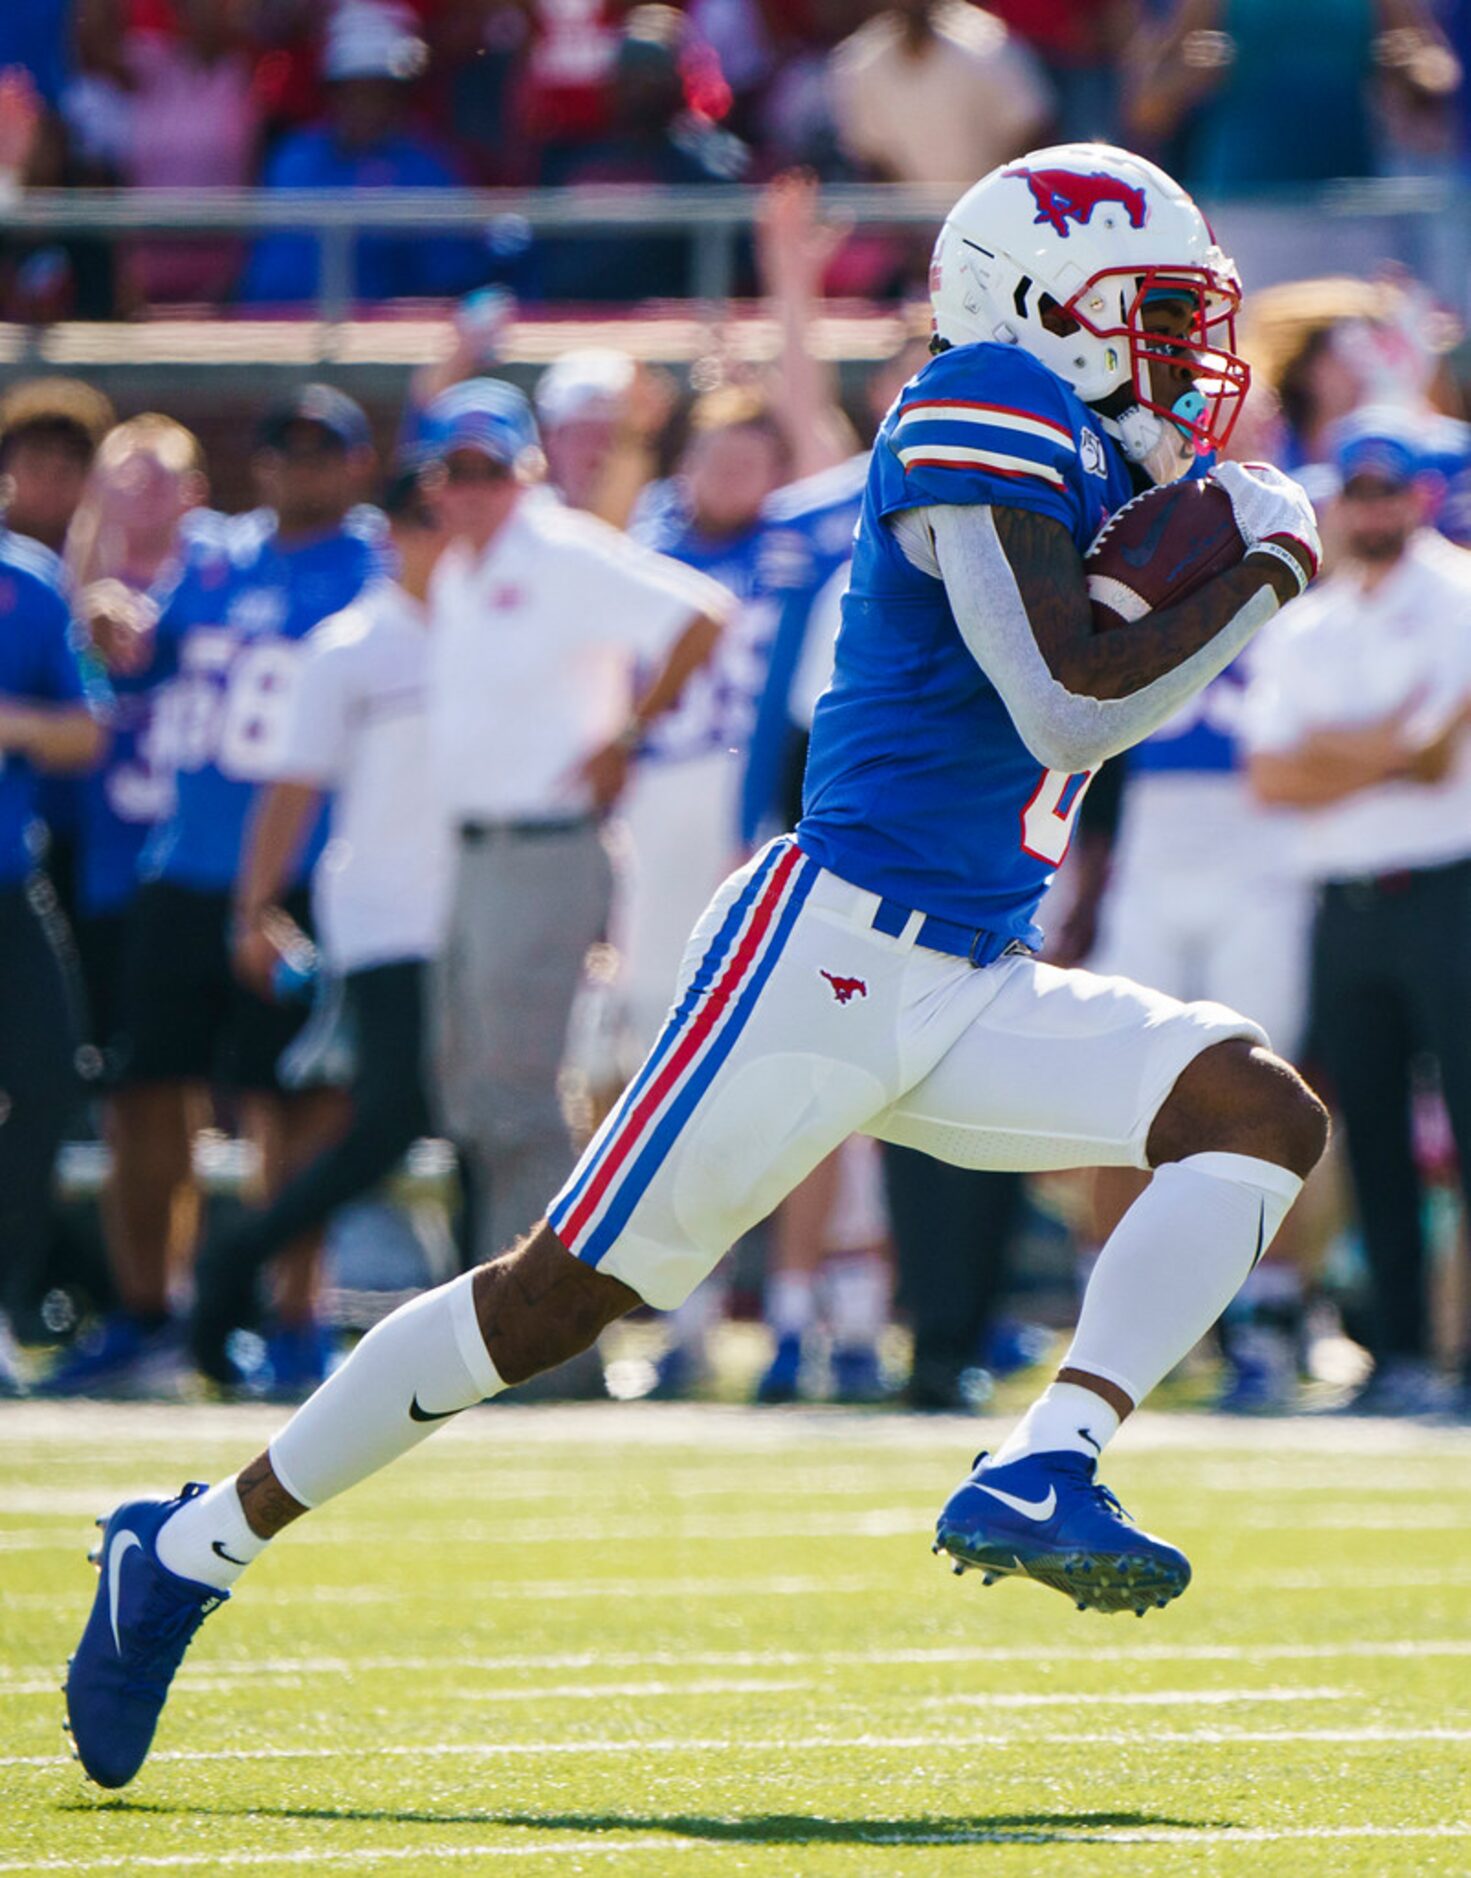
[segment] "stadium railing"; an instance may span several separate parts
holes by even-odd
[[[740,243],[752,228],[763,192],[751,186],[668,188],[603,185],[543,190],[31,190],[0,206],[0,232],[58,236],[85,235],[116,241],[147,235],[246,235],[278,230],[312,233],[320,243],[322,258],[313,312],[325,324],[343,319],[353,303],[354,239],[363,231],[413,230],[417,233],[477,233],[506,247],[546,235],[577,239],[625,231],[687,235],[692,245],[688,297],[708,303],[727,300],[737,283]],[[1233,246],[1233,224],[1285,221],[1293,251],[1301,253],[1304,243],[1330,261],[1353,247],[1356,227],[1465,310],[1471,266],[1471,184],[1442,176],[1343,180],[1311,188],[1274,190],[1205,204]],[[901,185],[832,185],[824,191],[825,210],[858,228],[933,229],[949,208],[954,192]]]

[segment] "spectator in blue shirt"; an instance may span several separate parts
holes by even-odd
[[[351,398],[326,385],[307,385],[266,415],[251,466],[267,507],[192,542],[175,584],[155,607],[126,607],[114,592],[86,609],[95,640],[112,670],[124,675],[147,667],[162,691],[153,744],[172,777],[172,806],[143,844],[122,990],[120,1067],[112,1114],[116,1172],[110,1246],[123,1308],[107,1320],[96,1343],[46,1380],[48,1393],[97,1393],[173,1349],[164,1257],[174,1194],[189,1172],[178,1156],[177,1113],[189,1090],[205,1085],[232,1090],[244,1134],[259,1146],[267,1194],[342,1121],[330,1090],[283,1088],[277,1063],[306,1015],[300,1006],[268,1001],[236,980],[232,965],[232,889],[258,785],[272,778],[306,636],[319,621],[347,605],[380,568],[379,517],[354,505],[373,460],[369,422]],[[313,1319],[314,1246],[281,1263],[276,1325],[269,1339],[276,1385],[318,1380],[327,1351]],[[309,843],[289,905],[299,925],[310,928],[303,883],[322,846],[320,833]]]
[[[0,1394],[15,1393],[17,1382],[9,1355],[6,1314],[34,1290],[50,1234],[50,1191],[54,1158],[77,1090],[71,1012],[56,947],[55,900],[45,882],[35,877],[34,828],[41,775],[86,769],[100,755],[104,734],[92,713],[72,640],[69,610],[56,583],[56,562],[42,549],[0,526],[0,1092]]]
[[[52,108],[57,106],[69,67],[68,46],[71,8],[67,0],[23,0],[22,4],[0,7],[0,69],[22,68],[30,74],[42,99]]]
[[[322,72],[327,84],[327,121],[286,136],[268,162],[261,183],[268,189],[366,189],[451,187],[460,181],[446,157],[404,124],[408,85],[424,66],[425,46],[405,28],[396,10],[351,0],[336,12],[328,32]],[[406,231],[360,236],[354,247],[354,293],[359,300],[454,296],[482,280],[490,269],[484,251],[471,239]],[[319,287],[320,250],[316,235],[281,232],[265,235],[254,246],[239,294],[243,301],[284,305],[312,299]]]

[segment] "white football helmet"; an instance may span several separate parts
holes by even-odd
[[[1156,165],[1104,143],[1076,143],[1039,150],[994,170],[971,188],[948,215],[934,248],[930,281],[936,341],[952,346],[985,341],[1020,346],[1068,382],[1085,403],[1113,406],[1105,421],[1128,455],[1160,483],[1183,473],[1193,457],[1224,446],[1249,382],[1249,368],[1235,350],[1235,315],[1240,299],[1240,279],[1190,196]],[[1165,297],[1191,308],[1188,326],[1177,337],[1147,330],[1145,304]],[[1186,365],[1194,386],[1166,405],[1155,395],[1151,366]],[[1131,386],[1135,402],[1115,397]]]

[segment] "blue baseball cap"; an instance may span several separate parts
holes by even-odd
[[[514,468],[527,452],[538,447],[539,437],[529,401],[516,387],[503,380],[481,377],[460,382],[435,398],[422,415],[412,451],[420,462],[439,460],[457,450],[474,450],[507,468]]]
[[[1333,463],[1342,486],[1363,475],[1395,487],[1405,487],[1430,467],[1430,440],[1425,417],[1393,406],[1370,406],[1355,412],[1335,427],[1333,434]]]
[[[372,431],[364,411],[351,397],[332,386],[320,382],[303,386],[269,411],[258,428],[257,441],[262,448],[280,448],[291,425],[309,423],[325,428],[347,451],[372,447]]]

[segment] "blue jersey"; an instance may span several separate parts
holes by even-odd
[[[641,746],[639,762],[681,761],[723,750],[743,750],[748,742],[776,623],[776,604],[769,591],[765,529],[759,520],[737,535],[713,539],[702,534],[691,518],[675,484],[656,488],[629,530],[635,541],[710,576],[735,596],[740,605],[709,664],[691,676],[677,705],[653,723]]]
[[[157,747],[155,713],[158,691],[153,669],[112,677],[108,724],[111,742],[102,764],[81,782],[78,811],[79,839],[77,889],[80,911],[95,916],[121,912],[135,893],[141,854],[151,828],[169,812],[173,799],[173,774]],[[180,531],[180,557],[153,585],[154,598],[165,598],[187,558],[227,539],[231,519],[203,507],[184,516]]]
[[[831,580],[851,563],[868,468],[867,452],[775,492],[762,513],[768,533],[768,562],[778,603],[776,626],[749,747],[741,800],[741,837],[753,844],[778,816],[783,774],[795,737],[807,727],[796,723],[790,708],[792,683],[803,657],[815,602]]]
[[[329,128],[310,127],[285,135],[266,162],[261,186],[274,190],[451,188],[459,181],[451,166],[434,148],[413,134],[386,133],[364,152],[343,150]],[[485,278],[490,266],[485,244],[463,235],[404,229],[358,237],[354,244],[351,275],[355,297],[367,303],[404,296],[443,297],[461,294]],[[287,304],[311,299],[317,293],[321,244],[311,235],[283,230],[259,237],[252,251],[237,297],[244,302]]]
[[[75,644],[69,606],[60,589],[57,559],[44,548],[0,527],[0,704],[76,705],[89,696]],[[0,883],[10,885],[24,878],[34,866],[39,777],[29,761],[15,752],[0,749]]]
[[[1034,913],[1066,850],[1088,776],[1046,770],[1026,748],[1002,699],[966,649],[941,581],[911,564],[886,522],[906,509],[945,503],[1021,508],[1059,521],[1083,554],[1106,516],[1135,493],[1127,463],[1096,417],[1060,378],[1020,350],[987,343],[948,350],[931,361],[905,388],[883,422],[873,451],[832,685],[815,712],[799,838],[804,851],[839,876],[915,910],[1038,944]]]
[[[304,637],[323,619],[347,606],[379,568],[382,553],[371,529],[353,518],[340,530],[285,549],[276,542],[272,516],[243,516],[221,537],[208,538],[192,550],[158,620],[155,677],[168,682],[157,706],[153,750],[172,776],[173,806],[153,830],[143,849],[141,873],[202,890],[227,891],[236,878],[249,806],[257,784],[275,776]],[[302,877],[315,861],[320,838],[299,863]]]

